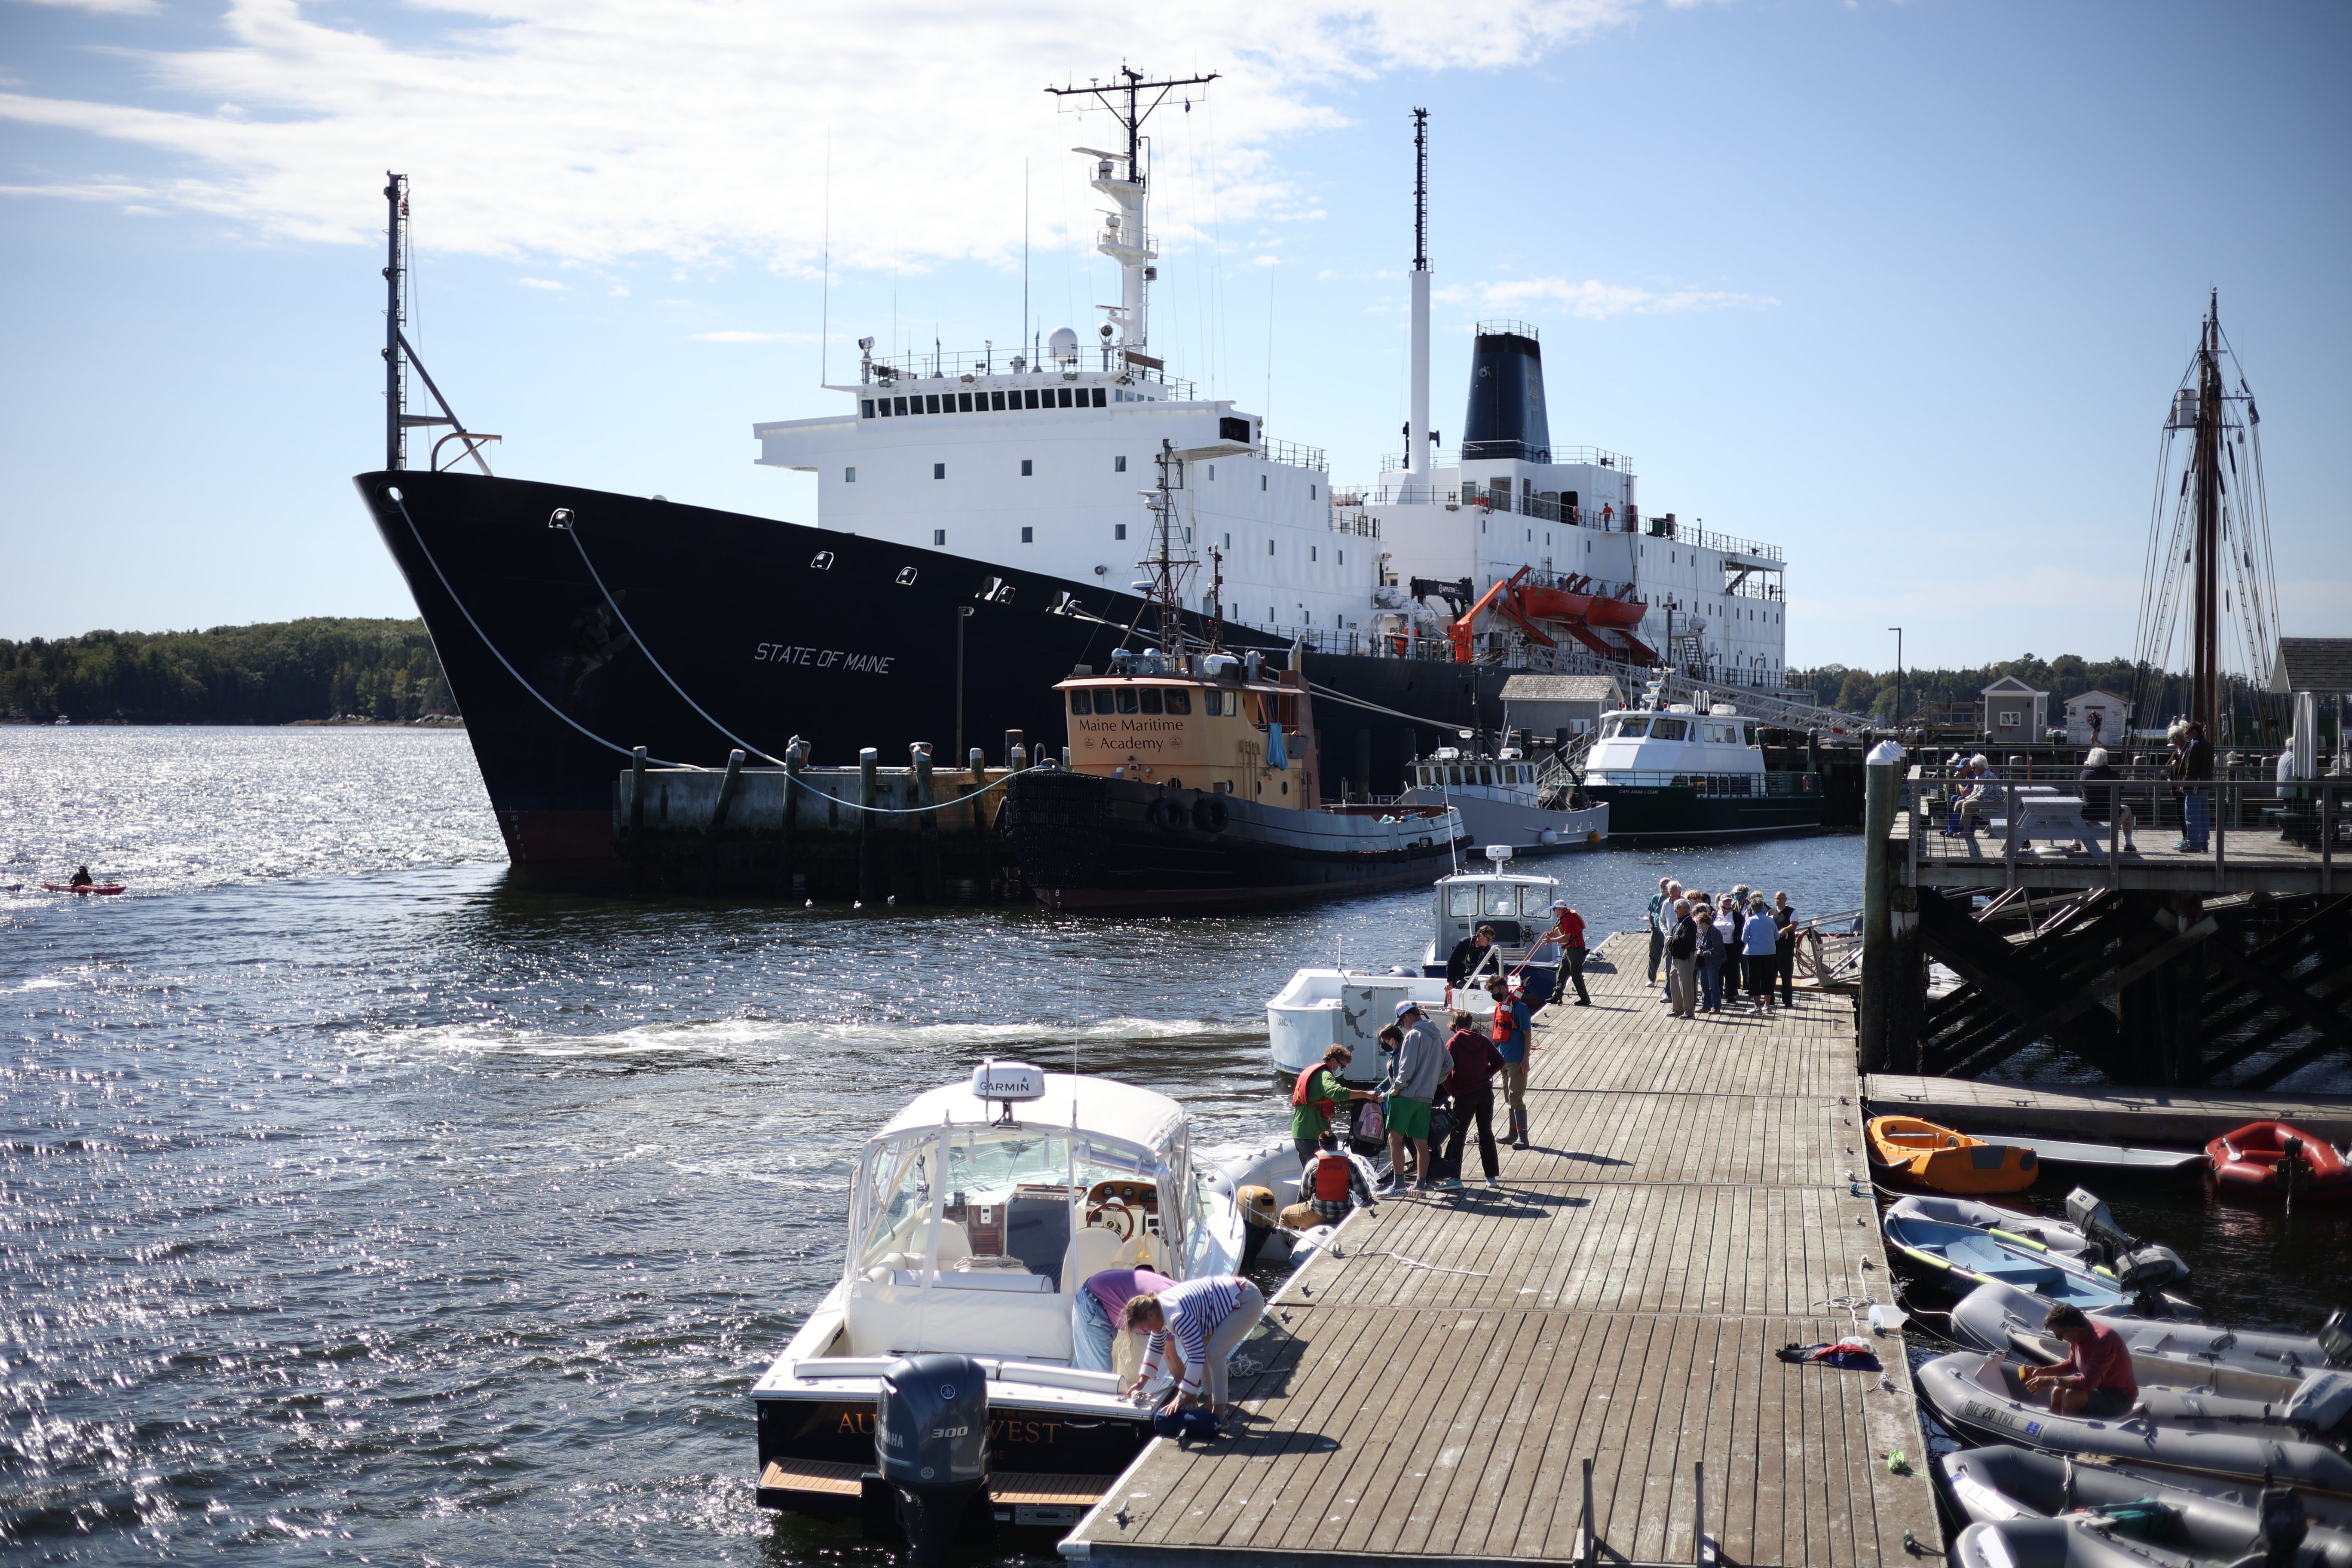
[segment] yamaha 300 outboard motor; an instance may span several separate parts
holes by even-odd
[[[928,1353],[900,1358],[882,1378],[876,1425],[878,1470],[894,1495],[896,1514],[916,1564],[939,1563],[961,1534],[977,1496],[985,1489],[989,1468],[989,1418],[985,1374],[979,1362],[961,1354]],[[984,1522],[990,1519],[985,1504],[977,1510]]]

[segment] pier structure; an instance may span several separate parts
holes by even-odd
[[[1969,819],[1955,822],[1950,783],[1929,767],[1891,761],[1869,767],[1860,1061],[1864,1071],[1974,1079],[2033,1049],[2059,1054],[2048,1075],[2080,1078],[2085,1069],[2114,1084],[2267,1092],[2305,1082],[2317,1066],[2352,1061],[2352,889],[2340,864],[2352,842],[2352,777],[2334,775],[2288,783],[2227,776],[2206,783],[2210,833],[2190,849],[2180,786],[2144,768],[2101,784],[2008,778],[1996,782]],[[2129,836],[2110,831],[2120,810],[2138,825]]]
[[[1334,1244],[1286,1280],[1235,1368],[1244,1434],[1204,1447],[1156,1440],[1061,1543],[1064,1557],[1108,1563],[1723,1563],[1793,1568],[1926,1560],[1941,1543],[1901,1331],[1874,1331],[1869,1308],[1892,1299],[1864,1156],[1850,1002],[1810,992],[1770,1016],[1676,1020],[1643,977],[1646,936],[1619,934],[1601,945],[1588,971],[1593,1006],[1551,1008],[1538,1025],[1528,1091],[1532,1149],[1503,1152],[1503,1190],[1481,1187],[1474,1148],[1463,1193],[1388,1200],[1349,1216]],[[1780,1361],[1775,1352],[1859,1335],[1870,1342],[1884,1373]]]
[[[997,826],[1007,779],[1031,765],[1031,753],[1018,730],[1005,731],[1003,765],[991,767],[980,748],[972,746],[960,766],[936,765],[928,745],[912,746],[906,765],[884,766],[877,748],[864,748],[856,767],[812,766],[799,743],[786,747],[782,767],[747,767],[745,752],[735,751],[724,770],[648,766],[641,747],[634,765],[621,770],[614,785],[612,839],[635,892],[725,892],[929,904],[989,902],[1027,896],[1016,858]]]

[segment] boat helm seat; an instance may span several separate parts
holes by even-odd
[[[1122,1266],[1123,1255],[1129,1248],[1112,1230],[1100,1226],[1083,1226],[1071,1240],[1066,1251],[1061,1288],[1064,1294],[1074,1294],[1085,1280],[1097,1273]]]

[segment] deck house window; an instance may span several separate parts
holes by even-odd
[[[1166,710],[1171,715],[1188,715],[1191,710],[1191,696],[1186,690],[1171,689],[1164,693]]]
[[[1126,687],[1118,689],[1117,693],[1118,711],[1122,714],[1134,714],[1139,712],[1139,694],[1134,687]]]
[[[876,417],[875,399],[861,399],[862,417],[868,419]]]
[[[1140,711],[1147,714],[1157,714],[1163,712],[1162,692],[1160,689],[1144,688],[1139,693]]]
[[[1090,714],[1092,710],[1090,692],[1084,689],[1071,690],[1069,705],[1071,714],[1078,716],[1085,716]]]
[[[1005,407],[1005,393],[1000,389],[988,394],[990,408],[993,411],[1003,411]]]

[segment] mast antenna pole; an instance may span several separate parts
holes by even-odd
[[[1410,278],[1410,372],[1405,469],[1426,478],[1431,463],[1429,427],[1431,334],[1430,306],[1432,279],[1427,257],[1427,109],[1413,109],[1416,174],[1414,190],[1414,255]],[[1408,499],[1435,500],[1433,492],[1428,497]]]
[[[388,205],[387,263],[383,272],[387,284],[385,361],[386,470],[394,471],[405,468],[404,408],[404,369],[403,244],[404,237],[407,176],[388,172],[384,195]]]

